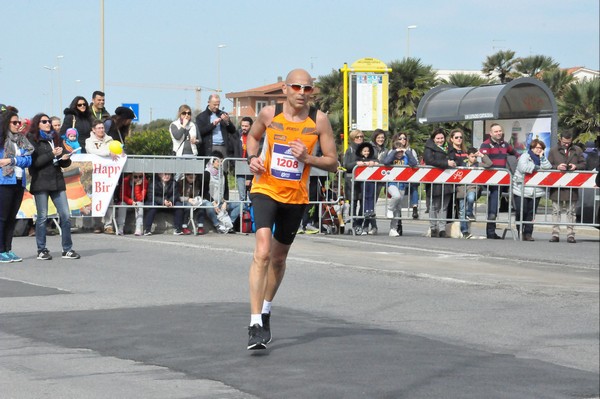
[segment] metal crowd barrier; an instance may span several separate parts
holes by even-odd
[[[540,203],[534,211],[534,221],[523,221],[523,205],[526,197],[520,197],[520,222],[516,222],[516,225],[532,224],[537,225],[595,227],[599,227],[600,195],[600,189],[594,185],[597,171],[570,171],[544,170],[525,175],[521,182],[515,182],[524,188],[543,188],[545,192],[541,198]],[[565,195],[569,198],[564,205],[560,220],[553,218],[551,194],[555,189],[559,199]],[[567,210],[572,210],[574,221],[568,221]],[[576,201],[573,195],[574,191],[578,192]],[[579,222],[575,215],[580,215]]]
[[[186,174],[194,174],[200,176],[200,184],[209,184],[204,181],[204,170],[211,157],[186,157],[133,155],[128,157],[123,169],[119,184],[121,188],[125,175],[132,173],[143,173],[149,181],[149,186],[156,181],[158,173],[172,173],[176,182],[183,178]],[[311,183],[316,185],[314,190],[318,195],[310,199],[310,205],[316,205],[319,213],[319,226],[321,222],[322,216],[320,211],[322,207],[336,202],[341,188],[339,176],[337,176],[337,181],[332,181],[332,177],[328,172],[315,168],[311,168]],[[198,234],[194,216],[195,211],[206,209],[212,206],[202,205],[195,206],[189,205],[178,205],[171,207],[156,205],[128,205],[124,203],[115,201],[107,211],[112,213],[111,217],[115,230],[118,231],[116,212],[118,208],[124,208],[133,209],[138,207],[145,208],[157,208],[164,209],[183,208],[189,211],[189,221],[192,225],[194,234]],[[237,182],[238,177],[252,176],[245,158],[225,158],[219,171],[220,177],[231,176],[233,170],[233,181]],[[243,223],[243,212],[250,202],[247,196],[243,199],[239,195],[239,191],[236,183],[232,185],[227,177],[224,183],[228,185],[229,195],[227,202],[240,205],[240,231]],[[238,192],[238,196],[232,195],[234,191]],[[117,190],[122,190],[118,186]]]
[[[200,177],[200,185],[204,184],[204,172],[206,164],[211,157],[191,157],[183,156],[179,157],[167,156],[141,155],[128,155],[127,160],[125,164],[116,190],[122,190],[123,180],[126,175],[133,173],[139,173],[144,175],[148,181],[149,188],[155,183],[158,178],[157,173],[168,173],[172,174],[176,184],[187,174],[193,174]],[[197,211],[209,208],[211,206],[201,205],[176,205],[169,207],[158,205],[129,205],[122,202],[115,201],[109,208],[107,213],[111,212],[110,217],[116,231],[118,231],[116,212],[118,208],[134,209],[139,208],[148,209],[152,208],[165,209],[169,209],[182,208],[188,211],[188,217],[194,234],[197,234],[197,228],[194,215]],[[120,193],[115,192],[115,198],[119,197]],[[184,216],[184,225],[186,221],[186,216]],[[197,187],[193,187],[194,191]]]
[[[337,202],[341,188],[340,172],[334,175],[326,171],[316,168],[311,168],[309,184],[309,208],[315,206],[312,212],[318,212],[318,224],[320,229],[323,218],[323,209]],[[238,178],[244,178],[251,175],[246,158],[224,158],[224,164],[226,167],[221,168],[222,173],[233,170],[234,179],[238,194],[239,194]],[[238,202],[243,208],[250,205],[249,197],[243,198],[238,197],[237,200],[230,195],[230,202]]]
[[[429,166],[410,167],[406,166],[356,166],[352,172],[351,187],[351,212],[350,217],[353,226],[365,219],[360,210],[361,203],[357,200],[361,195],[364,199],[366,184],[359,184],[361,192],[356,192],[357,183],[366,183],[387,184],[392,182],[399,183],[406,183],[408,192],[410,196],[410,185],[422,185],[419,189],[419,214],[424,215],[422,203],[429,204],[433,199],[433,189],[429,193],[429,197],[425,195],[424,185],[433,184],[444,186],[451,186],[451,193],[445,194],[445,190],[442,190],[441,202],[450,201],[448,215],[442,215],[434,220],[449,222],[461,221],[469,222],[465,219],[460,219],[455,208],[458,203],[454,194],[459,186],[464,186],[465,191],[468,186],[475,186],[482,191],[490,192],[490,188],[499,187],[499,194],[503,191],[510,193],[512,182],[512,175],[508,169],[464,168],[440,169]],[[487,201],[482,212],[476,201],[474,208],[476,222],[489,222],[505,224],[503,236],[509,231],[513,232],[511,213],[511,195],[507,195],[508,211],[501,213],[501,201],[499,200],[494,211],[496,219],[488,219],[488,214]],[[411,207],[402,207],[402,215],[396,219],[410,218]],[[419,220],[431,222],[431,218],[424,218],[420,216]],[[384,206],[387,210],[388,200],[386,194]],[[376,189],[375,196],[380,190]],[[391,220],[387,216],[383,219]],[[383,218],[377,215],[377,219]]]

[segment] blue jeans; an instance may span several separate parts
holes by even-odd
[[[240,214],[240,203],[235,203],[227,202],[226,209],[230,217],[231,221],[235,224],[236,220]],[[216,228],[220,223],[218,219],[215,211],[214,206],[209,206],[211,207],[206,208],[206,214]],[[205,200],[203,206],[213,205],[209,201]]]
[[[500,190],[499,186],[488,186],[488,201],[487,220],[496,220],[499,209]],[[486,235],[489,237],[495,235],[496,226],[496,222],[488,222],[486,226]]]
[[[410,205],[411,207],[416,206],[418,206],[419,202],[419,193],[418,188],[419,190],[419,183],[410,183],[409,186],[409,197]]]
[[[465,198],[459,199],[459,208],[460,228],[462,233],[469,233],[469,226],[466,220],[466,215],[473,216],[473,209],[476,198],[477,192],[473,191],[469,191],[471,192],[467,192]]]
[[[37,248],[38,252],[46,248],[46,229],[48,213],[48,198],[52,199],[59,215],[62,241],[62,247],[64,252],[70,251],[72,247],[70,213],[66,193],[66,191],[51,191],[38,193],[34,195],[37,212],[37,217],[35,229]]]
[[[364,182],[364,195],[363,199],[364,208],[364,212],[373,212],[375,209],[375,193],[376,183],[372,182]]]

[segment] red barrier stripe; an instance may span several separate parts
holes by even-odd
[[[466,169],[458,169],[448,178],[447,182],[452,183],[459,183],[466,178],[466,176],[472,172],[472,170]]]
[[[497,172],[493,170],[481,170],[480,173],[473,181],[474,184],[484,184],[489,182],[489,181]]]
[[[365,168],[366,170],[366,166],[357,166],[354,170],[354,177],[358,176]],[[350,172],[352,171],[347,171]]]
[[[506,185],[510,184],[510,175],[508,173],[502,172],[500,173],[505,173],[504,176],[497,184],[501,184]]]
[[[355,179],[362,174],[359,181],[372,180],[378,180],[376,181],[382,180],[384,174],[380,172],[386,169],[390,169],[390,167],[378,167],[374,169],[370,172],[365,171],[370,167],[364,166],[355,167],[354,174]]]
[[[566,186],[571,187],[577,187],[581,186],[587,182],[593,175],[594,174],[588,173],[575,173],[572,179]]]
[[[411,168],[407,167],[409,168],[404,168],[399,175],[395,177],[394,181],[407,181],[420,169],[416,168]]]
[[[442,169],[431,169],[427,174],[422,177],[421,182],[429,183],[434,181],[436,178],[442,174],[444,170]]]
[[[373,171],[372,171],[367,180],[380,180],[383,178],[383,174],[380,172],[384,169],[380,167],[378,168],[377,168]]]
[[[553,172],[555,173],[550,173],[545,177],[537,184],[540,186],[553,186],[558,180],[562,178],[564,174],[559,172]]]

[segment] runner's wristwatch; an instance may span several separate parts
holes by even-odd
[[[257,158],[259,156],[257,155],[251,155],[247,157],[247,162],[249,166],[251,162],[251,161],[253,158]]]

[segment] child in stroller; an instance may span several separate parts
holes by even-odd
[[[349,203],[346,202],[344,197],[340,196],[336,204],[324,204],[323,212],[321,216],[322,224],[325,234],[345,234],[345,225],[348,217],[349,209]]]

